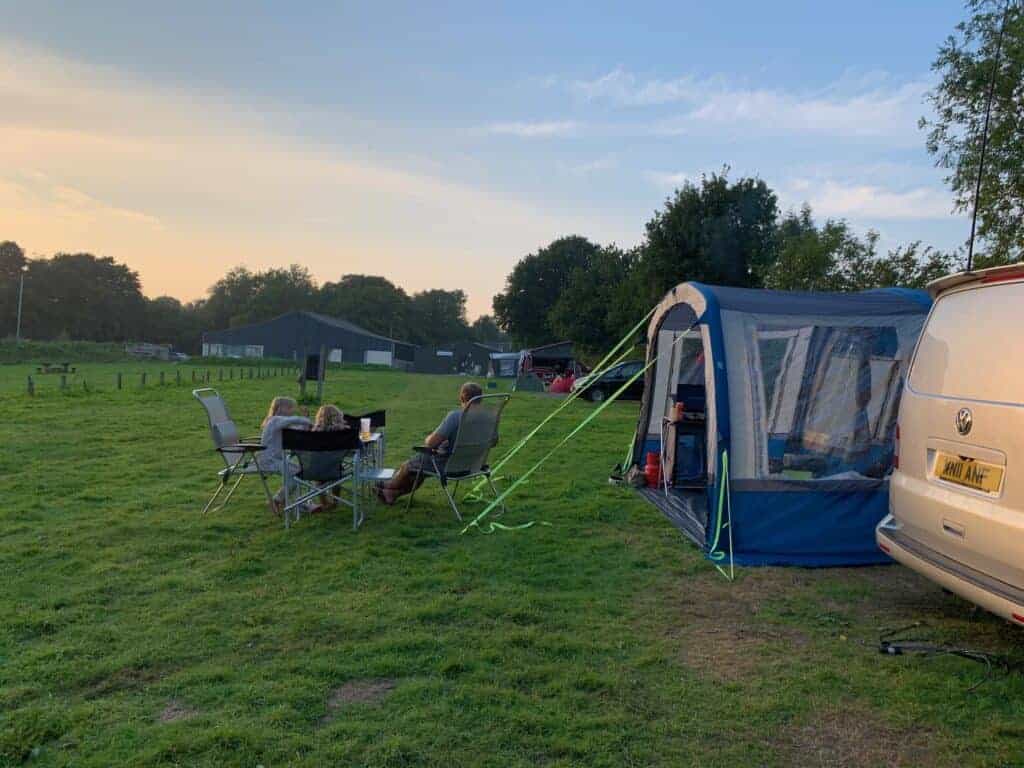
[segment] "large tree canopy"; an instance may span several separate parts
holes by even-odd
[[[929,97],[935,116],[921,119],[921,125],[928,129],[926,148],[935,157],[937,165],[949,171],[947,179],[955,195],[955,207],[962,212],[972,207],[979,166],[986,102],[990,85],[994,86],[988,144],[978,204],[979,218],[978,232],[988,247],[985,257],[977,261],[978,266],[1024,260],[1024,12],[1019,3],[1008,3],[1004,0],[967,0],[972,16],[957,26],[955,32],[941,45],[933,69],[941,79]],[[996,40],[1007,7],[1001,59],[997,67],[995,58]]]
[[[637,255],[635,251],[626,253],[613,246],[606,246],[595,253],[586,267],[578,267],[571,273],[568,284],[550,310],[548,320],[556,336],[574,341],[584,350],[594,352],[602,350],[610,341],[618,339],[636,321],[633,317],[635,304],[631,292],[635,288],[630,278]]]
[[[343,275],[337,282],[326,282],[319,292],[318,310],[324,314],[346,319],[376,333],[408,341],[413,325],[411,314],[410,298],[406,292],[383,277],[358,274]]]
[[[557,334],[550,324],[549,313],[568,285],[575,270],[589,268],[592,258],[601,250],[598,245],[581,236],[568,236],[557,240],[520,260],[507,278],[505,291],[494,297],[493,306],[497,323],[520,344],[532,346],[554,341]]]
[[[688,182],[674,194],[646,225],[646,236],[637,268],[647,304],[657,300],[670,288],[682,281],[693,280],[722,285],[753,287],[760,285],[775,256],[775,232],[778,209],[776,196],[761,179],[744,178],[730,184],[726,169],[721,173],[702,177],[699,185]]]

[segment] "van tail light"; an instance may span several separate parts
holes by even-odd
[[[880,542],[879,541],[878,545],[881,550],[887,554],[891,554],[891,549],[887,545]]]
[[[1019,623],[1024,624],[1024,615],[1017,613],[1012,613],[1011,615],[1013,619]]]
[[[900,427],[897,422],[895,429],[894,449],[893,466],[896,471],[900,468],[900,463],[899,459],[900,453]]]

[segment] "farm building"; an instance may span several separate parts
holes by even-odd
[[[394,340],[371,332],[345,320],[305,311],[295,311],[261,322],[224,330],[204,332],[202,342],[202,356],[245,358],[273,358],[299,360],[306,354],[317,354],[322,346],[327,348],[329,362],[375,364],[406,368],[413,364],[416,349],[414,345]]]
[[[456,342],[435,347],[423,346],[416,349],[414,370],[419,373],[484,375],[488,370],[492,353],[498,352],[497,348],[475,342]]]

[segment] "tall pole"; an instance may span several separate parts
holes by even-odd
[[[991,110],[995,87],[999,74],[1000,56],[1003,37],[1011,5],[1011,0],[1007,0],[1004,9],[995,47],[992,76],[988,89],[985,114],[981,139],[979,163],[974,195],[971,227],[968,248],[966,271],[970,273],[973,263],[973,253],[978,210],[988,139]]]
[[[22,313],[22,304],[25,274],[26,270],[23,268],[20,273],[20,279],[18,303],[16,333],[16,345],[20,344],[20,333]]]

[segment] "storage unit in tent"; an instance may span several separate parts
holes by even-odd
[[[849,294],[790,292],[718,287],[693,282],[681,284],[667,294],[653,314],[648,330],[648,370],[632,461],[643,469],[649,454],[661,464],[662,484],[641,491],[713,560],[733,559],[736,564],[821,566],[863,564],[889,561],[874,545],[874,527],[887,511],[888,477],[892,469],[897,412],[907,366],[931,302],[926,292],[906,289],[882,289]]]

